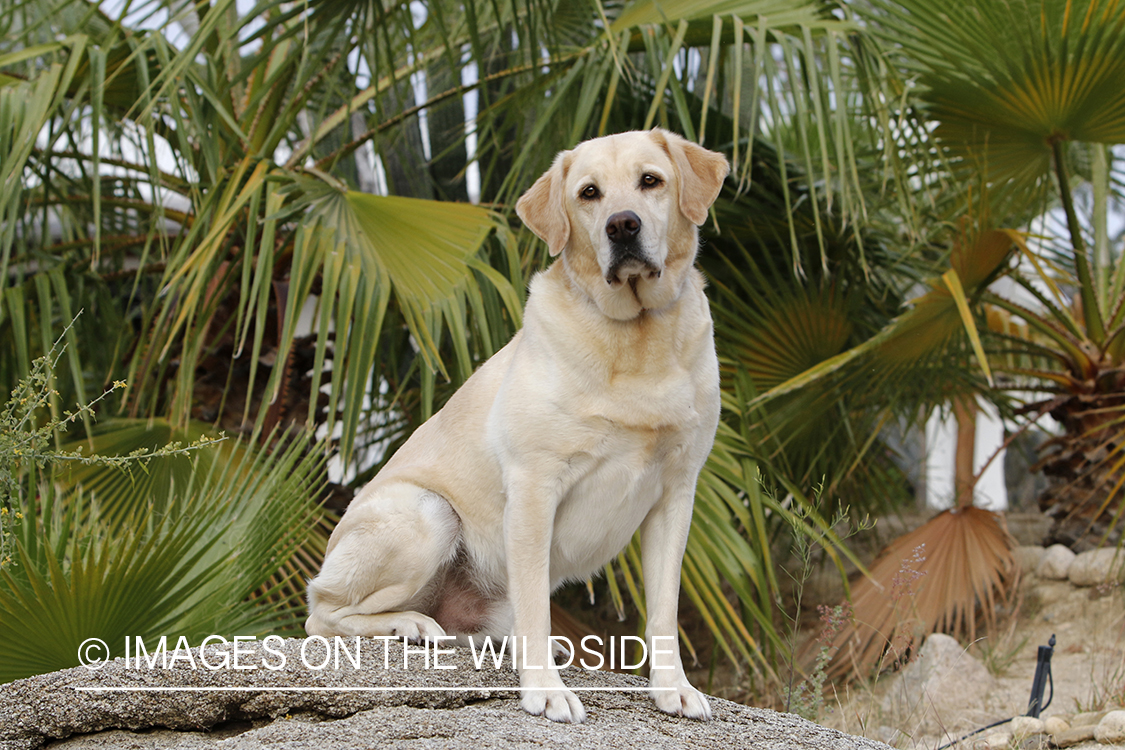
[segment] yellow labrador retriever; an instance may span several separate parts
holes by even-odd
[[[561,259],[532,279],[523,329],[460,388],[441,411],[420,427],[354,500],[331,537],[322,571],[309,585],[308,634],[326,636],[517,636],[523,709],[559,722],[582,722],[584,706],[562,682],[551,654],[549,596],[560,584],[594,575],[641,529],[649,654],[664,653],[650,661],[651,693],[661,711],[701,719],[710,718],[710,704],[685,678],[676,635],[680,569],[689,529],[697,476],[712,446],[720,410],[719,374],[703,277],[693,266],[701,226],[729,170],[726,159],[662,129],[601,137],[559,154],[550,169],[516,203],[519,216]]]

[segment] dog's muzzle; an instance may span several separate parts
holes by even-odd
[[[639,238],[642,222],[634,211],[621,211],[610,216],[605,225],[605,231],[610,243],[611,256],[610,264],[605,276],[607,284],[615,286],[642,276],[650,279],[660,277],[662,270],[647,255],[640,247]]]

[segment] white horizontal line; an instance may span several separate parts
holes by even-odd
[[[528,687],[464,686],[434,687],[356,687],[352,686],[330,687],[248,687],[225,686],[201,687],[108,686],[106,687],[73,687],[78,692],[270,692],[480,692],[507,692],[557,690],[559,687]],[[635,687],[567,687],[569,691],[610,692],[627,692],[673,690],[677,688]]]

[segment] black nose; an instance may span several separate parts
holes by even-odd
[[[607,221],[605,227],[606,234],[611,242],[620,243],[634,239],[639,232],[641,225],[641,219],[632,211],[623,211],[613,214]]]

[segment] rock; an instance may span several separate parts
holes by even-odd
[[[961,716],[966,710],[979,708],[995,685],[995,678],[952,637],[942,634],[930,634],[922,645],[919,658],[905,668],[890,686],[883,704],[884,709],[899,723],[908,722],[907,734],[927,733],[940,734],[952,718]]]
[[[1096,726],[1108,712],[1104,711],[1096,711],[1094,712],[1083,712],[1074,715],[1070,722],[1073,727]]]
[[[1035,572],[1045,553],[1045,548],[1038,546],[1019,546],[1012,549],[1013,559],[1017,568],[1025,575],[1031,574]]]
[[[1032,735],[1044,733],[1044,722],[1038,718],[1027,716],[1019,716],[1012,719],[1008,726],[1010,731],[1016,738],[1023,738]]]
[[[1076,556],[1067,546],[1056,544],[1047,548],[1036,570],[1036,576],[1052,580],[1067,580],[1069,566]]]
[[[1094,737],[1100,744],[1113,744],[1125,742],[1125,710],[1109,711],[1096,726]]]
[[[1065,580],[1051,580],[1035,578],[1029,587],[1029,596],[1037,606],[1046,609],[1050,608],[1054,605],[1069,598],[1075,593],[1076,589]]]
[[[1065,748],[1069,747],[1093,740],[1095,737],[1095,726],[1091,725],[1084,726],[1076,726],[1057,734],[1053,736],[1052,741],[1055,746],[1059,748]]]
[[[1096,586],[1107,583],[1118,583],[1125,582],[1125,553],[1119,553],[1116,548],[1104,548],[1083,552],[1077,555],[1068,567],[1067,577],[1072,585],[1083,587]]]
[[[984,738],[989,750],[1007,750],[1011,743],[1013,738],[1011,734],[1007,732],[998,732],[988,735]]]
[[[563,725],[529,715],[519,707],[517,678],[508,663],[496,668],[489,659],[477,670],[467,647],[441,651],[441,670],[424,664],[421,646],[409,648],[414,655],[405,669],[402,643],[364,639],[356,649],[353,639],[340,639],[353,652],[336,663],[329,657],[326,668],[315,668],[330,654],[323,641],[311,638],[256,642],[239,643],[241,663],[249,670],[194,668],[180,658],[167,668],[138,666],[116,659],[95,672],[79,667],[0,685],[0,749],[34,750],[52,742],[51,750],[134,749],[141,750],[257,750],[264,747],[298,750],[339,750],[361,747],[400,748],[569,748],[598,750],[625,747],[664,748],[762,748],[772,750],[887,750],[887,745],[815,725],[798,717],[711,698],[712,721],[702,722],[662,714],[647,696],[647,681],[635,676],[570,667],[562,672],[567,685],[577,688],[588,713],[585,725]],[[200,661],[205,655],[213,665],[232,648],[210,647],[190,652]]]
[[[1056,735],[1070,729],[1070,725],[1062,716],[1051,716],[1043,720],[1044,726],[1044,730],[1051,735]]]

